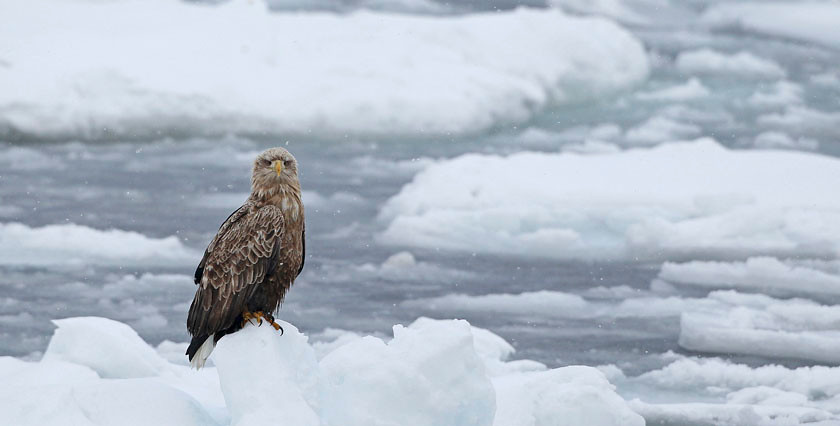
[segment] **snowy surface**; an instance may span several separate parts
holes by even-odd
[[[838,350],[837,159],[840,153],[840,53],[836,43],[837,1],[580,0],[524,1],[350,0],[283,0],[251,1],[230,2],[38,0],[0,3],[0,354],[18,358],[0,358],[0,424],[230,424],[257,421],[281,408],[301,425],[339,416],[370,424],[372,412],[391,422],[407,405],[424,407],[428,423],[447,415],[475,414],[475,423],[487,422],[492,390],[496,425],[554,425],[561,419],[598,418],[606,424],[646,424],[759,426],[840,425]],[[290,324],[281,340],[264,327],[223,342],[213,357],[220,364],[197,373],[186,368],[184,319],[194,292],[191,273],[218,225],[246,197],[251,162],[259,151],[275,145],[288,147],[300,161],[307,214],[307,265],[277,315]],[[423,319],[394,333],[393,326],[428,316],[469,320],[472,351],[464,323]],[[272,392],[254,393],[238,376],[270,380]],[[240,360],[281,360],[255,371]],[[442,402],[420,392],[441,387]],[[392,394],[369,392],[371,385],[386,388]]]
[[[679,344],[684,348],[696,351],[729,354],[747,354],[760,355],[771,358],[797,358],[840,365],[840,305],[826,306],[804,299],[777,300],[764,295],[742,294],[731,292],[713,292],[709,298],[722,302],[723,306],[704,307],[700,305],[682,313]]]
[[[769,60],[758,57],[748,52],[740,52],[732,54],[728,54],[708,49],[699,50],[680,53],[676,60],[676,67],[682,72],[688,74],[723,74],[739,76],[746,78],[775,78],[784,76],[785,72],[779,65]]]
[[[635,377],[624,377],[619,373],[615,380],[626,386],[659,394],[658,401],[644,401],[636,398],[630,402],[631,407],[645,417],[649,424],[659,424],[787,425],[808,424],[832,425],[838,421],[837,382],[840,368],[823,366],[788,368],[778,365],[767,365],[756,368],[715,358],[705,359],[684,357],[673,354],[666,354],[670,360],[666,366]],[[686,402],[687,394],[702,394],[705,402]]]
[[[50,138],[70,134],[82,138],[141,137],[169,133],[225,134],[229,132],[344,135],[348,133],[408,135],[474,133],[497,126],[524,122],[548,107],[579,102],[629,89],[646,79],[648,72],[647,58],[638,39],[606,19],[569,17],[559,10],[522,10],[441,18],[364,12],[341,15],[311,13],[270,14],[262,1],[237,0],[210,7],[172,0],[158,1],[152,9],[141,1],[99,2],[36,0],[0,4],[0,39],[4,39],[0,84],[0,132]],[[149,31],[146,22],[154,22],[155,31]]]
[[[787,295],[798,294],[825,295],[825,294],[840,295],[840,276],[837,272],[840,262],[819,262],[815,265],[799,262],[782,260],[770,257],[754,257],[743,261],[730,262],[698,261],[675,263],[667,262],[661,268],[659,278],[671,283],[712,288],[733,288],[757,291],[763,293]]]
[[[840,255],[840,201],[833,195],[840,184],[840,161],[831,158],[783,151],[733,151],[707,139],[599,155],[520,153],[505,157],[490,155],[466,155],[429,166],[384,205],[379,217],[388,224],[379,240],[389,244],[540,256],[552,258],[625,259],[680,258],[690,256],[713,257],[739,257],[756,254],[807,254],[834,257]]]
[[[124,231],[116,229],[100,230],[74,224],[49,225],[41,227],[32,227],[16,222],[4,223],[0,222],[0,263],[8,265],[71,266],[98,264],[131,264],[170,265],[193,261],[197,252],[186,247],[177,237],[151,238],[136,232]]]
[[[345,425],[494,425],[503,426],[555,424],[598,426],[644,425],[642,417],[633,412],[598,369],[578,366],[551,369],[518,362],[503,371],[498,370],[513,350],[507,342],[485,330],[472,328],[466,321],[419,319],[407,327],[394,326],[394,337],[388,341],[368,336],[337,346],[319,361],[307,337],[285,321],[283,336],[270,327],[250,326],[221,340],[212,356],[216,366],[197,371],[165,361],[127,325],[98,317],[62,319],[45,357],[39,362],[27,362],[8,357],[0,358],[0,376],[4,383],[0,400],[0,423],[22,425],[69,423],[82,425],[137,424],[209,425],[213,424],[256,425],[270,423],[282,418],[294,425],[340,424]],[[485,365],[497,367],[492,378]]]
[[[803,41],[819,43],[836,48],[840,47],[840,35],[836,29],[840,21],[840,3],[829,1],[805,1],[803,2],[751,2],[715,5],[705,12],[702,18],[703,22],[714,27],[743,30],[772,36],[790,38]]]

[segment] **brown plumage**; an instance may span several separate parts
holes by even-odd
[[[302,206],[296,159],[284,148],[271,148],[260,154],[254,162],[251,194],[242,206],[229,216],[208,246],[195,272],[195,282],[198,286],[187,320],[187,328],[193,337],[187,352],[192,365],[197,368],[201,367],[217,341],[225,335],[239,330],[250,313],[264,313],[271,322],[271,313],[277,309],[304,265],[305,249],[304,210]]]

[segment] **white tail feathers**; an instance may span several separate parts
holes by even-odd
[[[215,346],[215,340],[214,335],[210,335],[204,342],[195,354],[190,362],[192,368],[199,370],[204,366],[206,361],[212,352]]]

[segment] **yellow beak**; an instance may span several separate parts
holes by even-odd
[[[281,161],[274,161],[274,168],[278,176],[280,175],[283,170],[283,162]]]

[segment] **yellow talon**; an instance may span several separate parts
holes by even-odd
[[[273,316],[265,313],[261,311],[251,313],[247,311],[242,313],[242,326],[244,327],[246,323],[250,322],[254,319],[258,320],[258,325],[262,325],[263,321],[264,320],[270,324],[276,330],[281,332],[281,336],[284,332],[282,326],[275,322]]]

